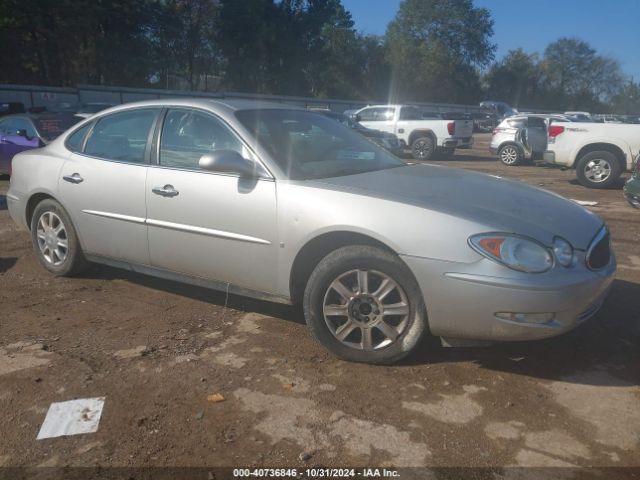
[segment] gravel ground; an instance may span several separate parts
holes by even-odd
[[[0,433],[0,477],[9,475],[6,467],[158,467],[343,466],[480,467],[485,470],[467,470],[484,478],[523,477],[534,470],[509,467],[554,467],[552,475],[574,476],[573,467],[615,467],[616,477],[640,475],[640,214],[625,203],[620,188],[600,191],[586,189],[576,183],[574,172],[535,166],[505,167],[486,152],[488,135],[478,135],[475,149],[457,152],[453,159],[434,162],[513,178],[575,199],[598,201],[592,209],[608,221],[619,264],[618,277],[600,313],[575,331],[551,340],[475,348],[445,349],[433,338],[399,366],[381,367],[346,363],[331,356],[308,336],[300,309],[256,301],[99,266],[76,278],[54,278],[42,269],[31,251],[29,234],[14,227],[3,202],[9,181],[0,179]],[[93,397],[106,397],[97,433],[41,440],[35,439],[51,402]],[[455,473],[434,469],[437,479]],[[219,393],[225,401],[212,402],[208,395]]]

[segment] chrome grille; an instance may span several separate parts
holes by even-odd
[[[588,267],[594,270],[602,268],[609,264],[611,255],[610,240],[610,235],[608,229],[604,226],[596,236],[592,242],[587,252],[586,261]]]

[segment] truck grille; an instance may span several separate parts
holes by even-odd
[[[610,235],[607,228],[603,227],[593,240],[587,252],[586,261],[588,267],[593,270],[602,268],[609,264],[611,255],[610,240]]]

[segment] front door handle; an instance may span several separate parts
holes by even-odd
[[[168,184],[163,187],[156,187],[152,188],[152,192],[155,194],[160,195],[166,197],[173,197],[178,195],[180,193],[173,186]]]
[[[67,175],[63,176],[63,179],[68,182],[75,184],[76,184],[82,183],[83,179],[80,174],[76,173],[71,174],[73,175]]]

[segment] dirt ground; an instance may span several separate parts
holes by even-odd
[[[625,203],[620,188],[602,191],[587,189],[576,183],[574,172],[535,166],[505,167],[486,151],[488,135],[479,135],[474,150],[458,151],[453,159],[434,162],[522,180],[574,199],[598,201],[592,209],[609,223],[619,266],[618,277],[602,310],[579,329],[555,339],[478,348],[443,348],[432,339],[399,366],[381,367],[347,363],[334,358],[308,336],[300,309],[261,302],[99,266],[76,278],[54,278],[41,268],[31,250],[29,234],[16,228],[6,211],[7,178],[0,180],[0,466],[0,478],[14,466],[45,467],[113,467],[190,466],[195,467],[308,466],[483,467],[486,478],[502,478],[511,471],[518,478],[528,470],[508,467],[556,467],[554,475],[574,476],[573,467],[622,467],[611,478],[640,476],[640,368],[640,214]],[[51,402],[93,397],[106,397],[98,432],[36,441],[36,437]],[[219,392],[226,400],[210,402],[208,396]]]

